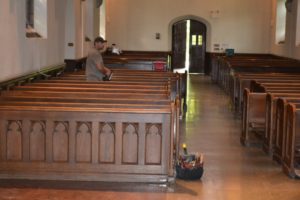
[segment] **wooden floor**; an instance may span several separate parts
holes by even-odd
[[[202,181],[193,181],[189,182],[177,180],[175,184],[167,187],[163,185],[129,184],[116,184],[92,183],[82,182],[78,183],[66,182],[39,182],[17,181],[0,181],[0,199],[11,200],[11,199],[40,200],[45,199],[58,200],[73,199],[98,200],[103,199],[108,200],[113,199],[132,200],[137,199],[148,200],[179,200],[183,199],[212,200],[276,200],[300,200],[300,180],[293,180],[289,178],[281,172],[281,168],[269,158],[259,148],[246,148],[241,146],[239,142],[240,128],[240,120],[235,118],[230,110],[230,106],[228,98],[217,86],[210,83],[209,77],[191,75],[189,83],[188,98],[188,112],[182,126],[181,142],[187,142],[189,152],[203,152],[205,155],[205,170]]]

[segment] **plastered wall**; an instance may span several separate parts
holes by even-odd
[[[167,51],[171,49],[171,24],[180,19],[184,19],[188,16],[202,21],[206,23],[208,27],[208,51],[213,51],[213,45],[218,44],[233,48],[238,52],[251,53],[268,53],[270,44],[271,24],[270,25],[272,11],[271,0],[176,0],[111,0],[107,2],[107,28],[106,26],[107,39],[112,43],[118,44],[122,49],[131,50],[150,50]],[[155,33],[161,33],[161,40],[155,40]]]
[[[0,77],[0,81],[3,81],[36,71],[48,66],[64,63],[64,59],[74,59],[84,57],[91,46],[91,42],[85,42],[85,35],[93,40],[95,36],[99,34],[99,9],[95,8],[94,4],[94,0],[87,0],[83,2],[80,0],[44,0],[36,2],[47,2],[47,33],[45,38],[26,38],[26,32],[25,28],[26,20],[26,0],[0,0],[0,25],[1,29],[0,34],[0,66],[1,70]],[[36,17],[43,14],[36,11]],[[74,44],[71,46],[67,45],[70,43]]]
[[[1,54],[0,65],[1,70],[0,77],[0,81],[2,81],[38,70],[42,67],[57,64],[63,62],[64,58],[64,48],[63,48],[65,37],[65,20],[65,1],[57,0],[48,0],[48,31],[47,38],[26,38],[25,26],[26,20],[26,8],[25,1],[15,0],[0,0],[0,25],[1,29],[0,34],[0,39],[1,43],[0,48],[0,56]]]

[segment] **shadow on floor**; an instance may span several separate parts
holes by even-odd
[[[180,184],[176,183],[172,184],[165,184],[133,183],[117,183],[97,182],[75,181],[47,181],[25,180],[0,180],[0,188],[7,188],[30,189],[44,189],[67,190],[75,190],[98,191],[103,191],[126,192],[137,192],[141,193],[145,192],[158,193],[182,193],[192,195],[194,196],[198,194],[194,191],[187,188],[183,186],[185,182],[190,182],[202,184],[200,180],[196,181],[184,181],[180,180]]]

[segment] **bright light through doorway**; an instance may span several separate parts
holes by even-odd
[[[185,71],[189,72],[190,60],[190,47],[189,49],[190,45],[190,27],[191,21],[189,20],[187,20],[186,33],[186,43],[185,60],[185,68],[179,69],[175,69],[174,72],[183,73],[185,73]]]
[[[187,24],[186,37],[186,49],[185,64],[185,70],[189,71],[190,61],[190,47],[189,49],[190,45],[190,20],[187,20]]]

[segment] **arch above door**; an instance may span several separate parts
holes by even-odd
[[[171,25],[171,47],[173,55],[172,58],[172,68],[179,72],[183,72],[186,70],[192,73],[205,73],[205,62],[207,47],[209,43],[207,38],[209,37],[208,30],[210,30],[210,26],[205,24],[210,24],[206,21],[204,24],[202,21],[196,20],[200,17],[190,16],[184,16],[172,20]]]
[[[207,36],[206,40],[207,46],[207,51],[210,51],[212,45],[211,40],[211,35],[212,30],[211,29],[211,25],[209,21],[204,18],[200,17],[201,16],[191,15],[182,15],[184,16],[179,16],[170,21],[168,28],[168,47],[170,51],[172,48],[172,26],[177,22],[184,20],[193,20],[198,21],[206,25],[207,31]]]

